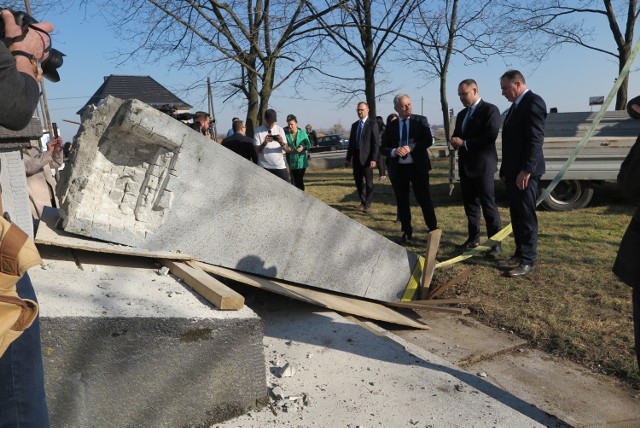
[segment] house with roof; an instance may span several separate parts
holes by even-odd
[[[91,105],[97,106],[104,99],[109,95],[115,97],[126,100],[131,99],[137,99],[147,104],[160,110],[164,110],[168,107],[174,110],[176,114],[188,112],[192,107],[149,76],[111,75],[104,77],[104,82],[87,102],[77,113],[81,116],[87,107]]]

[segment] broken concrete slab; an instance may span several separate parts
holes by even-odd
[[[59,186],[63,224],[67,232],[146,249],[176,251],[193,254],[201,261],[245,272],[382,301],[400,301],[418,261],[418,256],[346,216],[187,127],[178,121],[136,100],[123,101],[111,98],[87,116],[76,138],[77,146]]]
[[[263,346],[263,326],[259,317],[247,307],[233,312],[217,310],[171,276],[157,276],[157,266],[147,259],[82,252],[77,253],[82,270],[77,267],[69,251],[56,248],[41,248],[45,269],[32,268],[29,272],[38,293],[41,311],[43,357],[45,366],[47,398],[52,426],[152,426],[156,427],[207,426],[244,413],[267,398]]]

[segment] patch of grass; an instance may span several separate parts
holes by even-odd
[[[596,188],[591,206],[578,211],[564,212],[538,211],[539,225],[539,259],[534,272],[526,277],[517,279],[504,277],[501,270],[488,261],[476,258],[436,270],[433,281],[436,285],[443,284],[473,263],[479,267],[469,278],[441,297],[481,297],[481,302],[470,307],[473,315],[486,324],[510,331],[527,340],[535,347],[551,354],[569,359],[595,371],[613,376],[640,390],[640,372],[635,361],[631,298],[631,289],[617,279],[611,271],[620,241],[634,209],[618,192],[614,183],[606,183]],[[395,222],[396,214],[395,200],[389,181],[376,183],[372,214],[366,215],[354,209],[359,203],[350,169],[308,170],[305,181],[307,192],[389,239],[395,240],[401,235],[399,223]],[[460,254],[454,245],[466,239],[467,224],[461,201],[460,186],[456,182],[451,196],[448,180],[448,160],[437,159],[431,175],[431,193],[440,227],[443,232],[437,260],[445,260]],[[406,248],[422,254],[426,243],[426,227],[420,210],[412,199],[414,242]],[[510,222],[505,189],[497,182],[496,194],[503,225]],[[513,254],[514,246],[511,235],[503,243],[503,254],[507,257]]]

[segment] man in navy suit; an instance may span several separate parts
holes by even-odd
[[[357,208],[366,214],[370,214],[370,207],[372,202],[373,190],[373,170],[376,166],[376,161],[378,157],[380,142],[379,129],[375,121],[368,117],[369,111],[368,104],[364,102],[359,102],[357,108],[357,113],[359,120],[352,124],[345,166],[352,162],[353,164],[353,175],[360,200],[360,204]]]
[[[458,95],[465,108],[457,115],[455,127],[450,143],[458,152],[459,171],[464,208],[468,221],[468,238],[460,247],[466,249],[478,247],[480,240],[480,221],[481,207],[486,224],[488,237],[494,236],[501,228],[500,215],[495,202],[494,175],[497,170],[497,154],[495,142],[498,135],[501,122],[500,112],[496,106],[481,99],[476,81],[472,79],[465,79],[458,85]],[[496,258],[500,253],[501,249],[500,244],[495,244],[487,255]]]
[[[427,118],[423,116],[412,114],[412,104],[409,96],[405,94],[398,94],[394,99],[394,108],[400,118],[390,123],[385,129],[382,140],[382,149],[389,162],[389,174],[393,177],[392,184],[396,199],[399,217],[403,234],[398,242],[404,244],[411,240],[413,229],[411,223],[410,198],[410,188],[412,187],[416,199],[422,210],[425,223],[430,231],[438,228],[434,207],[430,197],[429,188],[429,173],[431,166],[427,149],[434,143]]]
[[[510,213],[516,247],[515,255],[503,265],[515,265],[515,267],[507,272],[507,276],[518,277],[526,275],[532,271],[537,258],[538,222],[536,214],[536,202],[540,177],[545,171],[545,163],[543,153],[544,134],[546,115],[546,105],[542,98],[527,89],[524,76],[518,70],[509,70],[502,75],[500,81],[502,93],[512,104],[505,118],[502,133],[502,163],[500,169],[500,178],[506,185],[509,201]]]

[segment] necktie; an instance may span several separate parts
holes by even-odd
[[[407,123],[408,119],[403,119],[402,138],[401,145],[403,146],[407,146],[408,144],[408,125]]]
[[[506,123],[509,119],[512,113],[515,109],[517,105],[514,101],[511,106],[509,110],[506,115],[504,123]]]
[[[469,108],[463,120],[462,127],[462,132],[464,132],[466,128],[466,126],[472,114],[472,108]]]
[[[364,121],[360,121],[359,124],[357,132],[356,147],[358,149],[360,149],[361,145],[361,137],[363,126]]]

